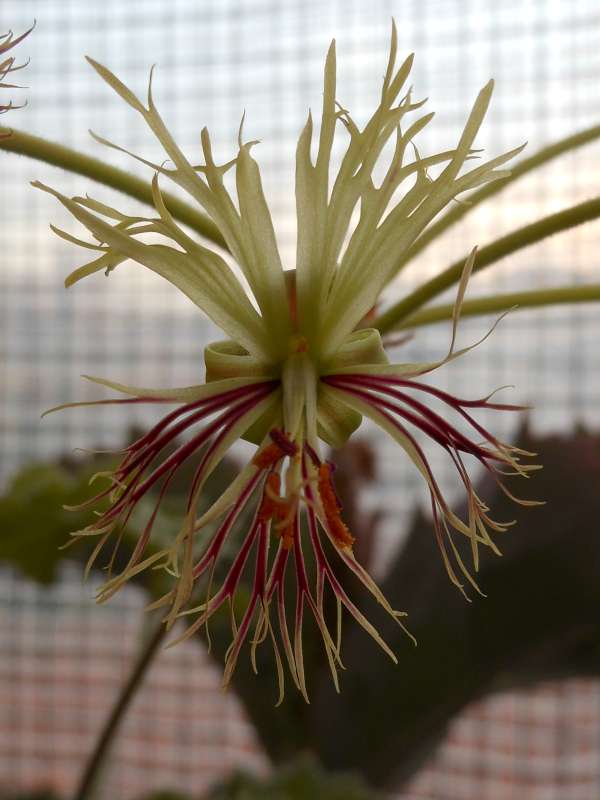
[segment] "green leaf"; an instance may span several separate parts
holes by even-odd
[[[272,776],[266,779],[257,778],[241,770],[208,793],[206,800],[317,800],[375,800],[380,796],[374,793],[358,775],[348,774],[327,774],[312,757],[303,757],[282,768]]]
[[[68,542],[70,532],[87,523],[87,515],[79,512],[69,512],[63,509],[64,504],[75,505],[84,501],[90,494],[88,483],[90,477],[98,468],[98,461],[94,469],[88,468],[78,474],[71,474],[61,466],[49,464],[37,464],[26,467],[17,474],[4,496],[0,500],[0,562],[8,563],[22,571],[25,575],[41,583],[50,583],[55,579],[57,566],[68,551],[60,548]]]

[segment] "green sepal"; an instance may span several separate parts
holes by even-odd
[[[204,358],[206,370],[206,383],[228,378],[257,377],[255,378],[276,377],[275,372],[271,366],[259,360],[253,356],[242,346],[231,340],[222,340],[208,344],[204,351]]]
[[[366,328],[355,331],[348,335],[339,349],[322,367],[322,374],[333,373],[340,369],[362,364],[388,364],[389,360],[384,349],[379,331],[372,328]]]
[[[274,408],[270,408],[253,423],[246,431],[241,438],[244,440],[256,445],[261,445],[264,441],[269,432],[275,428],[281,428],[282,424],[280,406]]]
[[[361,424],[362,415],[344,403],[344,394],[319,381],[317,404],[317,429],[319,437],[333,447],[341,447]],[[335,373],[339,370],[357,368],[361,365],[388,365],[389,361],[382,344],[379,332],[374,329],[360,329],[349,334],[335,355],[321,366],[321,374]]]
[[[208,344],[204,351],[204,358],[206,370],[206,383],[233,378],[253,378],[262,379],[277,376],[273,367],[258,360],[239,344],[231,340],[222,340]],[[270,430],[281,425],[281,416],[280,411],[277,407],[268,409],[246,431],[240,438],[253,444],[260,445]]]
[[[344,394],[320,381],[318,390],[317,425],[318,436],[329,445],[337,448],[342,447],[360,425],[362,421],[362,415],[347,405],[344,401]]]

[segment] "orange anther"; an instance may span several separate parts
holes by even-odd
[[[318,489],[325,512],[327,516],[335,514],[339,514],[340,506],[333,483],[331,465],[325,462],[319,466],[318,477]]]
[[[272,442],[264,448],[256,453],[252,459],[252,463],[261,469],[265,469],[274,465],[286,455],[279,445],[274,442]]]
[[[268,475],[262,497],[261,503],[258,512],[258,518],[261,522],[265,522],[269,520],[274,516],[278,516],[280,512],[280,507],[283,502],[283,498],[279,498],[280,486],[280,477],[278,473],[274,472]]]
[[[294,542],[295,521],[292,517],[284,527],[280,527],[279,525],[275,526],[274,533],[276,537],[281,539],[282,547],[287,550],[292,549]]]
[[[290,550],[293,548],[294,542],[293,534],[287,536],[286,535],[282,536],[282,547],[286,550]]]
[[[261,469],[266,469],[272,467],[284,457],[292,457],[296,455],[297,451],[297,446],[295,442],[290,439],[286,433],[277,429],[273,429],[270,433],[272,442],[257,452],[252,459],[252,463]]]
[[[355,539],[350,532],[338,513],[336,517],[327,516],[327,520],[331,534],[336,543],[340,548],[351,547]]]
[[[334,488],[331,465],[327,463],[323,463],[319,466],[318,477],[318,489],[325,516],[329,531],[336,544],[341,548],[351,547],[355,539],[351,534],[341,518],[340,514],[341,506]]]

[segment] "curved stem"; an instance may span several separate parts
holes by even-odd
[[[473,274],[518,250],[526,247],[557,233],[577,226],[600,216],[600,198],[595,198],[541,219],[510,233],[479,249],[473,270]],[[420,286],[401,301],[395,304],[372,323],[373,327],[384,333],[396,328],[408,317],[430,300],[444,291],[460,280],[466,258],[462,258],[435,277]]]
[[[576,149],[597,139],[600,135],[600,125],[596,125],[553,143],[543,148],[532,156],[521,160],[510,170],[511,174],[508,178],[491,182],[468,196],[466,204],[456,204],[424,232],[415,243],[399,261],[394,272],[394,277],[400,269],[426,248],[435,239],[473,210],[474,207],[507,188],[511,184],[526,174],[542,166],[569,151]]]
[[[115,189],[153,207],[152,189],[150,184],[126,171],[75,150],[17,130],[0,126],[0,149],[39,160],[70,172],[86,176],[97,182]],[[201,235],[222,247],[227,247],[217,227],[210,218],[170,193],[162,193],[166,206],[175,219],[187,225]],[[5,138],[1,138],[5,134],[11,134]]]
[[[600,301],[600,284],[579,285],[501,294],[464,301],[461,308],[461,318],[484,315],[492,313],[500,313],[509,309],[522,310],[535,307],[576,303],[596,302]],[[394,329],[401,329],[415,328],[453,319],[454,303],[430,307],[419,311],[402,320]]]
[[[135,663],[131,673],[118,698],[99,736],[93,751],[87,763],[74,796],[74,800],[90,800],[92,789],[108,749],[129,706],[142,682],[147,670],[167,633],[167,626],[161,621],[158,627],[142,649]]]

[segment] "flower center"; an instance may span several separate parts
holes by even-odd
[[[237,343],[229,340],[211,343],[205,348],[206,382],[233,379],[247,379],[249,383],[254,381],[258,383],[270,379],[280,382],[281,402],[268,412],[244,434],[244,438],[259,445],[273,428],[283,428],[294,440],[306,440],[314,445],[318,438],[335,447],[341,447],[361,423],[361,415],[340,401],[339,393],[321,381],[321,377],[333,375],[366,364],[387,364],[388,360],[382,345],[379,333],[373,329],[361,329],[350,334],[332,357],[325,360],[316,352],[308,336],[298,333],[289,338],[286,359],[280,363],[263,363]]]

